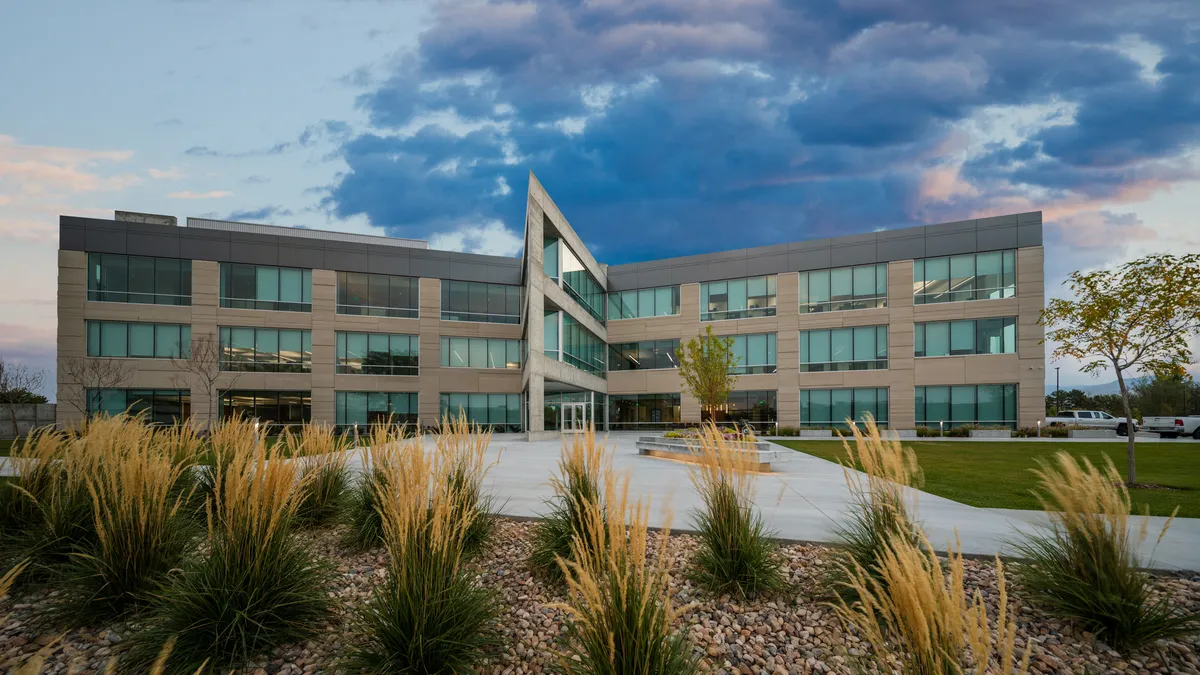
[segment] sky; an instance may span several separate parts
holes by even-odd
[[[1151,252],[1200,252],[1200,8],[1196,0],[994,0],[986,3],[933,0],[489,0],[112,0],[107,3],[45,1],[0,4],[0,294],[0,356],[49,371],[44,393],[53,392],[57,223],[60,214],[111,218],[114,209],[427,238],[433,247],[505,255],[519,254],[528,171],[535,172],[598,260],[616,263],[1033,210],[1043,211],[1048,295],[1062,297],[1068,272],[1110,266]],[[1060,363],[1063,385],[1095,382],[1066,360]]]

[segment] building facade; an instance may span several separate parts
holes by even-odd
[[[602,430],[647,430],[700,421],[700,405],[682,389],[674,350],[711,326],[718,335],[733,337],[739,381],[719,419],[765,426],[830,427],[869,412],[892,428],[965,424],[1030,426],[1043,416],[1044,349],[1038,317],[1044,303],[1041,213],[1035,212],[607,267],[595,260],[536,178],[530,174],[523,255],[520,259],[431,250],[420,241],[195,219],[180,227],[173,218],[118,212],[113,221],[63,216],[60,221],[58,318],[58,416],[60,423],[132,407],[160,423],[191,415],[202,421],[238,412],[280,425],[310,420],[342,425],[367,424],[391,418],[426,426],[457,410],[500,431],[522,431],[537,439],[593,423]]]

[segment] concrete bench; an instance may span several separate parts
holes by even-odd
[[[668,438],[660,436],[641,436],[635,443],[640,455],[691,462],[697,462],[699,440],[694,438]],[[772,462],[787,461],[794,452],[774,445],[766,441],[749,442],[733,441],[739,449],[751,455],[758,471],[770,472]]]

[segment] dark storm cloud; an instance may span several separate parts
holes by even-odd
[[[1196,3],[1059,0],[1031,6],[1026,2],[957,3],[884,0],[796,3],[778,0],[612,0],[605,2],[464,2],[442,4],[416,50],[358,101],[376,130],[343,141],[340,153],[350,168],[328,190],[325,206],[341,217],[360,214],[402,236],[423,236],[465,222],[499,219],[518,232],[522,228],[527,170],[536,173],[588,243],[608,250],[606,262],[752,245],[961,217],[1036,194],[1077,201],[1119,195],[1132,185],[1168,183],[1190,175],[1179,159],[1200,140],[1200,100],[1196,96],[1199,69],[1185,26],[1200,21]],[[985,108],[1071,106],[1074,116],[1010,142],[973,150],[960,173],[973,189],[951,199],[931,199],[924,187],[931,172],[944,171],[961,147],[955,130]],[[1131,35],[1164,54],[1151,81],[1127,49]],[[451,130],[419,120],[434,113],[452,113],[473,131]]]

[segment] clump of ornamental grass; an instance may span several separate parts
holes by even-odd
[[[135,418],[118,417],[92,424],[82,442],[97,461],[83,480],[92,501],[94,539],[75,553],[63,572],[64,599],[56,610],[60,617],[79,625],[117,618],[146,601],[191,549],[199,527],[185,507],[191,494],[177,489],[195,448],[179,441],[191,438],[187,429],[154,431]]]
[[[710,421],[704,428],[693,451],[695,462],[689,466],[689,477],[704,502],[704,508],[693,511],[693,519],[700,538],[700,547],[693,559],[693,576],[699,584],[716,593],[733,593],[744,596],[780,591],[786,586],[782,559],[753,502],[758,460],[737,441],[729,439]]]
[[[213,444],[214,464],[212,491],[207,503],[207,555],[185,562],[159,596],[154,613],[146,619],[144,630],[134,636],[123,667],[135,673],[151,667],[160,646],[172,636],[179,636],[164,668],[169,673],[191,673],[207,660],[210,668],[223,669],[282,644],[307,638],[319,624],[328,618],[330,607],[325,591],[329,574],[327,565],[313,554],[297,536],[297,512],[304,485],[297,465],[287,461],[277,449],[267,449],[261,438],[247,437],[236,443],[227,435],[222,442]]]
[[[298,434],[285,429],[277,443],[282,449],[283,455],[299,463],[303,487],[302,494],[297,510],[299,521],[307,525],[322,525],[333,521],[339,516],[346,503],[351,481],[349,454],[350,440],[343,434],[337,433],[333,427],[323,424],[306,423]]]
[[[344,665],[352,673],[455,673],[471,671],[487,650],[499,644],[498,609],[495,592],[479,584],[476,573],[467,566],[463,545],[478,511],[464,507],[464,482],[455,479],[455,471],[466,470],[466,484],[482,480],[483,461],[464,461],[463,455],[483,457],[479,439],[462,438],[461,433],[475,434],[464,424],[442,426],[442,437],[431,453],[417,444],[377,467],[386,489],[375,493],[382,519],[383,539],[389,553],[388,578],[358,613],[354,632],[362,638],[351,649]]]
[[[611,474],[612,455],[596,438],[594,428],[590,426],[584,433],[564,437],[562,453],[558,465],[558,474],[550,479],[555,496],[546,502],[547,510],[534,530],[530,563],[534,571],[547,580],[557,582],[562,580],[562,569],[557,559],[574,560],[573,540],[578,538],[586,544],[594,538],[586,532],[589,522],[585,515],[587,504],[597,503],[602,497],[602,477]]]
[[[464,554],[472,556],[484,548],[496,527],[494,496],[485,492],[483,484],[485,476],[492,465],[486,464],[485,453],[491,441],[492,434],[467,420],[466,416],[460,412],[459,417],[443,419],[442,430],[436,441],[439,454],[449,457],[451,464],[449,475],[451,493],[456,500],[456,508],[471,513],[470,524],[463,538]]]
[[[208,501],[215,495],[218,475],[223,471],[228,471],[228,463],[243,449],[248,447],[252,448],[264,442],[266,427],[258,424],[252,419],[239,414],[218,421],[209,427],[204,449],[193,472],[195,502],[202,513]]]
[[[1039,489],[1036,493],[1051,522],[1048,529],[1024,535],[1013,547],[1030,563],[1019,568],[1019,578],[1033,599],[1056,615],[1072,620],[1119,651],[1136,650],[1159,639],[1176,637],[1200,631],[1200,614],[1189,613],[1173,606],[1166,597],[1155,598],[1151,578],[1139,569],[1135,553],[1136,545],[1147,538],[1149,518],[1141,518],[1138,524],[1130,524],[1131,502],[1128,492],[1109,458],[1102,469],[1083,459],[1082,464],[1067,452],[1058,452],[1053,462],[1039,462],[1040,468],[1034,470]],[[1171,524],[1173,514],[1157,536],[1160,543]]]
[[[829,586],[842,594],[853,593],[853,587],[844,583],[843,571],[854,564],[873,574],[890,541],[898,537],[907,538],[915,546],[918,538],[912,516],[915,511],[917,488],[922,484],[922,474],[913,451],[902,446],[897,437],[884,438],[873,417],[868,414],[864,416],[864,431],[848,419],[855,443],[852,447],[843,437],[843,446],[847,457],[841,464],[845,481],[851,496],[852,505],[843,522],[837,525],[836,533],[843,546],[838,553],[841,564],[833,565]]]
[[[858,628],[873,648],[872,656],[882,672],[898,671],[912,675],[956,675],[967,671],[963,661],[973,662],[976,675],[1024,675],[1028,670],[1029,646],[1021,659],[1017,660],[1015,613],[1009,611],[1003,566],[997,556],[996,569],[999,598],[998,614],[994,631],[982,595],[977,591],[971,599],[964,587],[964,567],[960,547],[951,548],[944,564],[922,533],[917,533],[918,544],[909,536],[896,536],[886,542],[872,571],[851,560],[845,561],[844,582],[853,592],[841,596],[833,607],[843,621]]]
[[[655,565],[647,558],[647,530],[648,504],[628,501],[628,476],[614,477],[609,465],[603,474],[604,496],[579,502],[579,517],[585,523],[571,544],[571,558],[557,559],[567,587],[567,603],[556,606],[568,613],[565,648],[559,659],[560,669],[565,673],[595,675],[619,675],[627,673],[651,673],[662,675],[698,673],[698,659],[686,638],[672,627],[682,610],[672,607],[669,576],[668,529],[661,532]]]
[[[13,452],[8,461],[18,475],[4,487],[4,526],[0,536],[0,565],[7,567],[17,560],[28,560],[28,567],[20,580],[22,584],[49,580],[59,573],[75,552],[85,549],[95,540],[91,497],[86,486],[86,477],[94,473],[97,456],[89,451],[87,436],[121,422],[124,417],[89,420],[73,433],[48,430],[35,432]]]
[[[355,551],[367,551],[383,544],[383,524],[379,507],[381,495],[388,490],[388,475],[395,473],[400,457],[408,452],[423,452],[421,436],[406,437],[405,428],[388,425],[377,425],[372,427],[366,441],[367,445],[361,449],[362,470],[352,483],[348,493],[342,519],[346,527],[342,540],[343,545]]]

